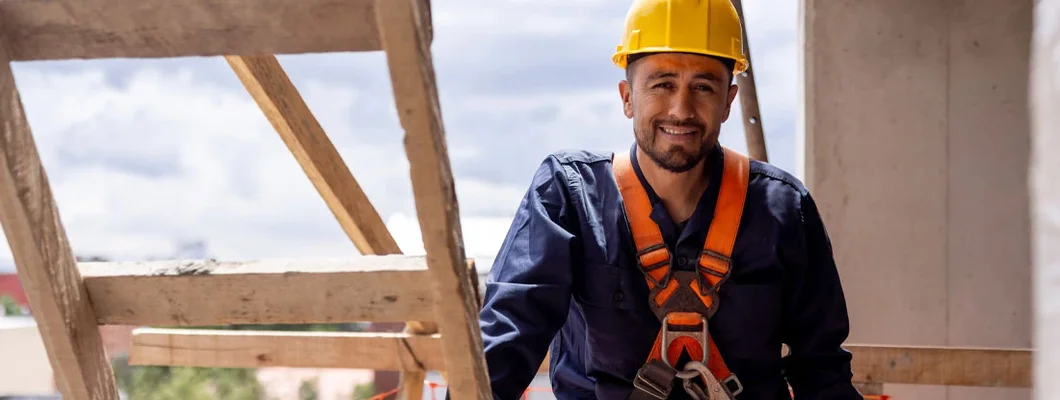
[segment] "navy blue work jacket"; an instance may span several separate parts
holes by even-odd
[[[547,156],[536,172],[486,280],[480,322],[494,398],[518,400],[537,372],[547,352],[551,349],[550,378],[557,399],[627,399],[637,370],[644,364],[661,325],[648,306],[648,286],[634,258],[635,248],[626,223],[622,201],[612,173],[611,154],[564,150]],[[851,355],[840,346],[848,336],[848,314],[829,240],[813,199],[800,181],[774,166],[752,160],[746,204],[734,249],[731,277],[720,289],[720,308],[710,321],[709,330],[727,364],[745,386],[739,399],[789,399],[788,382],[798,399],[862,399],[851,383]],[[718,193],[723,153],[716,146],[709,159],[713,176],[691,219],[680,225],[672,221],[639,170],[634,146],[631,150],[633,164],[654,205],[651,216],[659,226],[674,256],[673,269],[693,269],[701,251]],[[782,359],[782,343],[789,345],[790,355]],[[673,393],[684,395],[679,379]]]

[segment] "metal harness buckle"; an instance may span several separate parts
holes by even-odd
[[[685,391],[695,399],[700,400],[733,399],[734,395],[725,388],[710,371],[708,367],[703,363],[695,361],[690,361],[685,366],[684,371],[679,372],[675,375],[683,380],[683,387]],[[705,391],[701,388],[693,383],[694,378],[702,378],[706,385]]]
[[[706,363],[709,356],[709,335],[706,317],[700,316],[700,323],[691,326],[670,324],[668,316],[663,322],[661,333],[661,352],[662,360],[668,365],[674,365],[668,358],[668,350],[673,341],[680,337],[690,337],[696,340],[700,345],[702,349],[702,359],[693,361],[698,361],[702,363]]]
[[[737,375],[731,375],[725,379],[721,382],[722,386],[728,393],[731,397],[733,398],[743,392],[743,388],[742,384],[736,376]]]
[[[672,390],[673,379],[677,371],[672,368],[668,365],[655,360],[642,366],[638,372],[633,382],[635,390],[634,396],[638,392],[656,399],[663,400],[668,398]]]

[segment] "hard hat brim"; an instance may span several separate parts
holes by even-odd
[[[734,67],[732,72],[734,75],[742,73],[748,69],[748,61],[744,58],[735,58],[731,55],[701,49],[687,48],[661,47],[647,47],[632,51],[617,51],[612,58],[613,63],[620,68],[626,69],[627,65],[627,60],[630,55],[649,53],[687,53],[704,55],[727,59],[735,62]]]

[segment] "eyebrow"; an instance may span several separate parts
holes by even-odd
[[[658,71],[649,75],[646,79],[651,80],[666,78],[672,78],[677,76],[677,73],[670,71]],[[719,82],[723,80],[715,74],[711,72],[702,72],[694,76],[695,79],[701,79]]]

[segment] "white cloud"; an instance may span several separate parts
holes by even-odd
[[[137,71],[125,87],[109,85],[97,69],[73,73],[45,73],[25,68],[16,75],[23,99],[74,253],[86,255],[102,254],[119,260],[172,255],[181,240],[205,239],[213,256],[229,259],[268,257],[349,255],[357,254],[291,155],[248,94],[197,81],[193,70],[167,74],[148,69]],[[382,210],[402,209],[396,203],[412,205],[407,161],[397,133],[383,144],[366,144],[349,140],[350,125],[341,116],[360,95],[354,89],[311,82],[301,91],[337,144],[341,152],[370,198]],[[522,195],[522,189],[472,180],[460,180],[457,187],[464,217],[466,245],[470,255],[491,256],[507,228],[508,218]],[[415,218],[400,211],[384,215],[401,246],[414,253],[423,253]],[[121,157],[171,160],[164,175],[152,175],[106,162]],[[84,162],[84,158],[97,158],[101,162]],[[1,254],[10,254],[4,241]],[[457,154],[475,151],[456,149]]]
[[[212,62],[183,63],[177,60],[129,60],[16,64],[16,78],[74,250],[85,255],[102,254],[119,260],[171,255],[183,241],[205,240],[210,255],[228,259],[348,255],[357,253],[280,139],[222,59]],[[436,57],[450,154],[458,173],[456,182],[467,254],[480,258],[479,270],[485,270],[500,244],[533,171],[545,153],[561,148],[581,147],[597,150],[625,150],[632,138],[613,84],[597,85],[601,76],[620,74],[609,62],[628,3],[608,0],[451,0],[435,2]],[[293,80],[406,253],[422,253],[404,150],[383,59],[378,55],[356,56],[281,56]],[[796,2],[744,0],[771,156],[784,168],[792,169],[794,149],[776,146],[794,136]],[[738,110],[723,129],[723,142],[740,150],[745,148]],[[0,259],[10,257],[5,240],[0,243]],[[376,66],[351,65],[346,76],[339,61]],[[522,77],[536,77],[532,84],[516,84]],[[517,156],[512,150],[528,151],[533,156]]]

